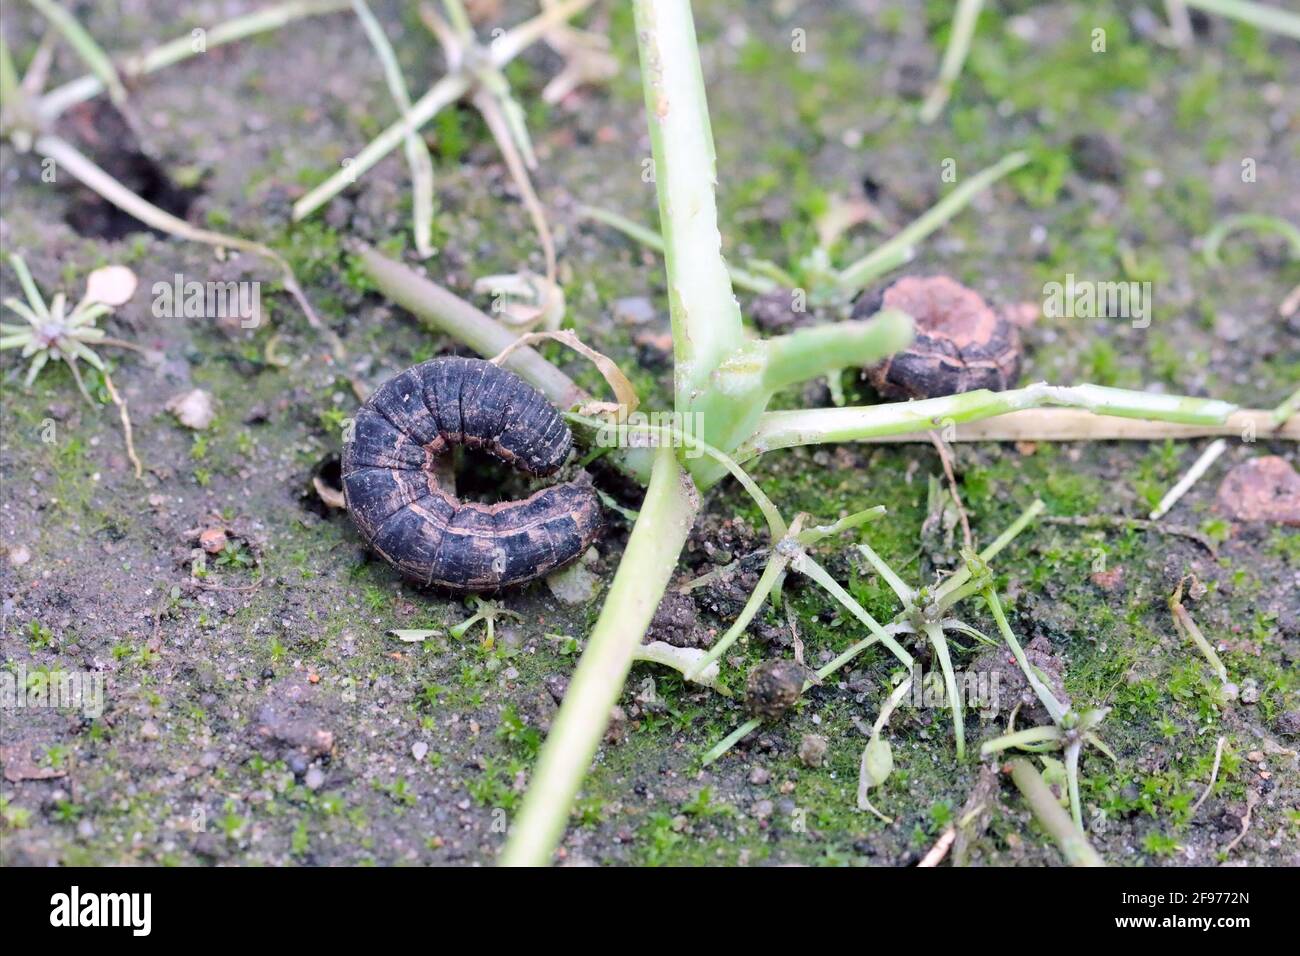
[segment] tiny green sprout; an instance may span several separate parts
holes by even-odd
[[[137,287],[137,276],[125,266],[109,266],[96,270],[88,276],[86,290],[80,302],[69,311],[65,294],[57,293],[47,304],[35,284],[24,260],[16,253],[10,255],[10,262],[23,290],[26,303],[12,297],[3,300],[4,306],[27,321],[27,325],[0,323],[0,350],[20,348],[22,358],[32,360],[24,383],[28,388],[51,359],[65,362],[81,393],[89,404],[95,404],[86,386],[77,363],[82,360],[101,373],[110,398],[119,410],[128,458],[133,464],[137,478],[142,477],[142,466],[135,452],[130,418],[126,402],[119,394],[102,360],[90,344],[144,351],[134,344],[107,337],[95,322],[129,300]]]
[[[3,304],[26,321],[27,325],[0,323],[0,350],[21,348],[22,359],[32,359],[24,384],[29,387],[50,360],[66,362],[86,402],[94,404],[76,364],[80,360],[106,374],[105,364],[90,344],[122,345],[115,340],[106,339],[104,331],[94,325],[97,320],[128,300],[136,288],[136,276],[124,267],[107,267],[93,272],[88,279],[86,294],[77,305],[69,310],[65,294],[59,292],[47,303],[37,289],[24,260],[17,253],[10,255],[10,261],[25,294],[25,303],[13,297],[4,299]]]
[[[506,609],[497,602],[483,599],[475,595],[471,597],[476,603],[478,609],[472,616],[449,630],[450,635],[459,640],[477,623],[481,621],[485,623],[486,632],[481,646],[486,650],[492,649],[495,641],[495,622],[498,617],[509,617],[522,621],[522,615]]]

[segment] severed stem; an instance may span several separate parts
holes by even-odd
[[[1022,758],[1015,758],[1010,762],[1012,779],[1028,803],[1035,816],[1056,842],[1071,865],[1089,867],[1098,867],[1106,865],[1081,830],[1061,807],[1055,796],[1029,760]]]
[[[980,390],[918,401],[866,406],[770,412],[763,415],[753,435],[736,450],[738,462],[772,450],[799,445],[852,441],[934,430],[1040,406],[1057,405],[1083,409],[1093,414],[1136,419],[1152,419],[1193,426],[1223,425],[1237,407],[1218,400],[1135,391],[1093,385],[1055,386],[1040,382],[1023,388],[999,392]]]
[[[508,866],[545,866],[563,834],[570,807],[604,733],[609,714],[620,693],[638,647],[672,575],[699,506],[698,496],[670,446],[658,449],[646,496],[605,602],[544,745],[500,862]]]

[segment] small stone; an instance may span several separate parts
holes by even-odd
[[[323,771],[318,767],[313,766],[305,773],[304,783],[309,789],[314,791],[319,789],[325,783],[325,776]]]
[[[749,712],[754,716],[777,720],[799,699],[806,677],[803,667],[791,660],[770,660],[757,665],[751,672],[748,678],[746,694],[746,705]]]
[[[570,606],[584,605],[589,603],[598,595],[602,580],[587,567],[597,559],[597,551],[592,547],[576,562],[546,577],[545,581],[553,596],[563,604]]]
[[[199,545],[207,554],[218,554],[224,550],[228,542],[227,534],[222,527],[209,527],[202,530],[199,537]]]
[[[423,761],[428,752],[428,744],[422,741],[419,741],[412,745],[411,751],[413,758],[417,761]]]
[[[751,808],[751,815],[757,819],[766,819],[770,817],[774,810],[774,804],[772,800],[768,799],[756,801]]]
[[[146,721],[141,725],[139,733],[141,738],[145,740],[157,740],[160,736],[160,731],[156,724],[151,721]]]
[[[1218,490],[1218,509],[1230,518],[1239,521],[1264,521],[1300,527],[1300,476],[1286,459],[1279,456],[1263,456],[1251,459],[1233,468],[1224,479]]]
[[[828,747],[828,739],[820,734],[806,734],[802,737],[799,747],[798,754],[801,761],[806,767],[815,768],[822,766]]]
[[[1080,133],[1073,137],[1070,143],[1071,156],[1073,164],[1086,179],[1116,182],[1122,181],[1125,169],[1123,157],[1119,146],[1115,141],[1104,135],[1096,133]]]
[[[770,773],[766,768],[760,767],[754,767],[751,771],[748,778],[751,785],[759,786],[767,784],[770,780]]]
[[[22,566],[29,562],[31,557],[31,552],[26,546],[20,544],[10,548],[8,554],[10,563],[16,566]]]
[[[1247,760],[1253,763],[1263,763],[1265,756],[1263,752],[1258,750],[1253,750],[1247,753]]]
[[[641,324],[652,321],[656,316],[656,311],[651,301],[647,298],[638,296],[616,299],[612,306],[612,311],[615,318],[622,323],[634,325]]]
[[[1122,566],[1117,566],[1108,570],[1092,572],[1090,579],[1093,584],[1105,591],[1113,591],[1122,586],[1124,579],[1124,570]]]
[[[210,426],[215,416],[212,396],[204,390],[195,389],[173,397],[166,405],[166,410],[172,412],[183,426],[196,430],[204,430]]]
[[[1243,703],[1248,704],[1254,704],[1258,702],[1260,698],[1260,692],[1257,682],[1251,678],[1247,678],[1244,682],[1241,688],[1240,698]]]

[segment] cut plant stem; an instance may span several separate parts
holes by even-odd
[[[904,348],[911,343],[914,334],[912,317],[892,308],[878,313],[867,321],[846,321],[804,328],[789,334],[761,340],[754,346],[763,352],[766,366],[763,375],[763,386],[772,392],[788,386],[808,381],[847,366],[868,366]]]
[[[1082,831],[1066,813],[1035,767],[1026,758],[1016,758],[1010,761],[1012,779],[1026,800],[1038,821],[1055,841],[1070,864],[1074,866],[1089,867],[1105,866],[1104,862],[1091,845]]]
[[[948,44],[942,61],[938,78],[922,106],[918,115],[922,122],[928,124],[937,119],[947,102],[962,70],[983,4],[983,0],[959,0],[953,19]]]
[[[691,8],[688,0],[634,0],[634,13],[663,242],[674,351],[675,411],[679,414],[701,412],[707,441],[728,452],[752,429],[763,406],[736,409],[736,402],[713,386],[712,373],[744,343],[741,317],[722,254],[715,195],[716,170],[715,153]]]
[[[1297,411],[1300,410],[1300,389],[1298,389],[1272,411],[1271,420],[1274,429],[1280,429],[1290,420],[1297,415]],[[1294,423],[1300,429],[1300,420]]]
[[[1234,412],[1221,424],[1189,425],[1106,416],[1069,408],[1032,408],[956,425],[948,431],[946,440],[956,442],[996,441],[1003,442],[1105,441],[1128,440],[1141,441],[1184,440],[1205,437],[1266,435],[1271,439],[1300,441],[1300,418],[1278,419],[1276,410],[1245,409]],[[930,441],[928,432],[918,430],[860,437],[853,440],[871,443],[914,443]]]
[[[1168,601],[1173,617],[1176,629],[1195,644],[1209,663],[1221,682],[1225,683],[1229,680],[1226,668],[1214,649],[1181,601],[1183,582],[1181,581]]]
[[[681,467],[672,448],[664,447],[657,450],[649,488],[606,600],[550,730],[500,861],[504,865],[546,865],[562,836],[574,797],[603,736],[610,712],[621,691],[637,649],[673,573],[700,503],[693,485]]]
[[[1166,494],[1149,516],[1150,520],[1154,521],[1164,516],[1205,473],[1227,448],[1225,439],[1217,439],[1207,447],[1183,476]]]
[[[1182,0],[1186,6],[1197,8],[1207,12],[1235,19],[1278,34],[1300,40],[1300,15],[1276,6],[1266,5],[1245,0]]]
[[[1009,173],[1029,162],[1029,154],[1025,152],[1013,152],[994,165],[972,176],[961,183],[931,208],[893,237],[862,258],[839,272],[836,280],[841,294],[850,295],[856,293],[910,258],[911,250],[968,205],[972,198]]]
[[[519,338],[518,333],[497,321],[470,303],[399,262],[384,255],[368,245],[359,244],[355,251],[359,264],[385,297],[414,315],[433,331],[450,336],[487,359],[499,355]],[[591,401],[591,395],[574,383],[572,379],[531,347],[522,347],[511,352],[503,364],[540,390],[552,403],[561,408],[570,408]]]
[[[1042,382],[1022,388],[1000,392],[978,390],[944,397],[882,405],[769,412],[763,415],[753,435],[735,453],[739,462],[779,448],[831,442],[844,442],[924,431],[1047,405],[1071,406],[1099,415],[1159,420],[1192,425],[1222,425],[1236,409],[1232,404],[1216,400],[1119,389],[1093,385],[1055,386]]]

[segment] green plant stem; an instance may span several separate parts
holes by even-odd
[[[937,80],[920,109],[919,116],[923,123],[930,124],[940,115],[950,96],[954,85],[959,77],[973,38],[983,0],[958,0],[958,6],[953,18],[951,31]]]
[[[967,206],[972,198],[1009,173],[1029,162],[1028,152],[1013,152],[993,166],[981,171],[960,184],[930,209],[890,239],[864,257],[839,272],[836,280],[842,294],[852,294],[864,288],[876,279],[910,257],[910,250]]]
[[[65,37],[92,72],[109,92],[113,102],[120,106],[125,105],[126,91],[111,59],[94,39],[74,17],[54,0],[28,0],[31,4]]]
[[[705,436],[710,443],[727,452],[752,428],[763,407],[737,408],[736,403],[713,386],[712,373],[743,344],[742,320],[722,255],[715,197],[716,161],[694,26],[689,0],[634,0],[634,11],[664,250],[674,349],[675,409],[678,413],[701,412]]]
[[[846,367],[870,365],[906,347],[913,339],[913,319],[899,310],[886,310],[865,321],[846,321],[808,327],[789,334],[761,340],[761,347],[766,355],[766,366],[763,376],[763,386],[771,392],[824,375],[831,371]]]
[[[873,633],[866,638],[852,645],[825,665],[814,672],[818,681],[824,681],[863,652],[879,641],[879,636]],[[761,724],[761,719],[753,718],[740,725],[703,755],[701,764],[706,766],[727,753],[733,746]],[[882,629],[892,638],[896,634],[912,633],[912,626],[904,621],[897,619]],[[813,680],[808,680],[803,686],[804,691],[815,685]]]
[[[994,588],[988,585],[982,592],[1000,631],[1027,680],[1046,709],[1054,723],[1059,725],[1066,714],[1066,709],[1038,676],[1030,664],[1023,650],[1010,626],[999,598]]]
[[[1225,218],[1215,225],[1205,236],[1203,242],[1203,254],[1207,263],[1216,267],[1221,265],[1219,250],[1225,238],[1232,232],[1249,229],[1258,232],[1274,232],[1286,238],[1291,259],[1300,261],[1300,228],[1280,217],[1258,214],[1240,214]]]
[[[691,677],[700,672],[719,659],[740,636],[764,604],[770,594],[787,570],[789,558],[774,549],[755,588],[751,593],[741,612],[723,636],[713,645],[688,676]]]
[[[1191,641],[1201,652],[1211,666],[1220,681],[1225,683],[1229,680],[1226,668],[1213,647],[1177,596],[1169,598],[1169,604],[1177,630]]]
[[[1079,832],[1084,832],[1079,785],[1079,760],[1082,748],[1082,740],[1074,740],[1065,746],[1065,762],[1067,781],[1067,785],[1073,823]]]
[[[486,358],[500,354],[518,338],[518,334],[451,292],[415,272],[400,262],[383,255],[369,245],[358,245],[356,249],[357,260],[367,275],[385,297],[413,314],[431,330],[450,336]],[[568,408],[588,402],[592,397],[563,372],[531,347],[521,347],[509,353],[503,364],[537,388],[554,404],[561,408]]]
[[[1198,8],[1207,12],[1235,19],[1278,34],[1300,40],[1300,16],[1276,6],[1270,6],[1243,0],[1182,0],[1186,6]]]
[[[1104,862],[1090,844],[1082,831],[1061,807],[1055,796],[1030,761],[1023,758],[1016,758],[1011,761],[1011,776],[1038,820],[1056,842],[1071,865],[1093,867],[1105,866]]]
[[[1009,412],[990,418],[959,424],[945,434],[945,442],[1068,442],[1188,440],[1209,437],[1245,437],[1266,434],[1270,440],[1300,441],[1300,420],[1294,417],[1280,425],[1274,424],[1274,410],[1238,409],[1220,423],[1192,425],[1099,415],[1078,409],[1059,407],[1041,407]],[[868,443],[933,443],[932,428],[919,431],[871,435],[854,440]]]
[[[893,638],[892,634],[878,622],[827,572],[816,561],[806,554],[800,554],[792,563],[792,568],[813,580],[825,590],[860,622],[910,670],[913,665],[913,657]]]
[[[1062,738],[1062,734],[1059,728],[1053,725],[1028,728],[986,741],[981,745],[980,752],[982,757],[1004,750],[1048,742],[1059,742]]]
[[[1026,409],[1052,405],[1080,408],[1096,415],[1158,420],[1191,425],[1221,425],[1237,408],[1229,403],[1210,399],[1125,390],[1092,385],[1054,386],[1041,382],[1023,388],[999,392],[980,390],[932,399],[867,406],[770,412],[763,415],[754,434],[735,451],[739,462],[776,449],[801,445],[862,440],[882,436],[928,431]]]
[[[347,164],[297,201],[292,208],[294,221],[302,220],[349,186],[410,135],[416,133],[440,111],[466,94],[471,86],[471,80],[466,74],[454,73],[440,79],[395,123],[389,126],[373,139]]]
[[[612,211],[590,206],[579,206],[578,211],[579,215],[602,223],[611,227],[661,255],[665,252],[663,238],[656,232]],[[728,263],[727,268],[733,285],[755,294],[773,293],[781,287],[777,281],[734,266]]]
[[[762,724],[761,718],[751,718],[737,727],[702,756],[701,761],[704,767],[714,762],[726,753],[742,739]]]
[[[272,6],[219,24],[205,31],[201,50],[190,33],[150,50],[130,56],[120,62],[118,68],[119,75],[132,78],[149,74],[222,45],[275,29],[307,16],[336,12],[348,7],[350,0],[297,0]],[[105,91],[104,83],[97,75],[87,75],[50,91],[40,100],[40,113],[48,122],[73,105],[91,99]]]
[[[925,630],[940,666],[948,698],[953,721],[957,758],[961,761],[965,756],[964,709],[962,698],[957,686],[947,641],[939,624],[931,623],[925,626]]]
[[[413,187],[413,226],[415,247],[419,255],[426,258],[433,254],[432,235],[434,192],[434,170],[431,155],[422,137],[411,130],[404,138],[404,147]],[[394,51],[382,27],[364,0],[352,0],[353,9],[380,61],[389,91],[401,114],[409,113],[412,107],[410,96]]]
[[[1300,408],[1300,388],[1296,391],[1274,409],[1271,416],[1272,425],[1276,428],[1281,428]]]
[[[594,755],[640,643],[670,579],[698,508],[698,494],[677,460],[674,448],[658,448],[646,496],[605,602],[544,745],[530,785],[501,858],[502,865],[546,865],[561,838],[573,799]]]
[[[397,121],[386,128],[366,145],[349,163],[297,201],[293,208],[293,219],[302,220],[350,185],[400,144],[409,135],[418,131],[443,109],[469,92],[477,82],[477,75],[467,70],[457,70],[439,80]],[[511,61],[542,32],[554,25],[562,22],[590,4],[593,0],[570,0],[553,7],[499,37],[488,48],[489,68],[499,69]]]

